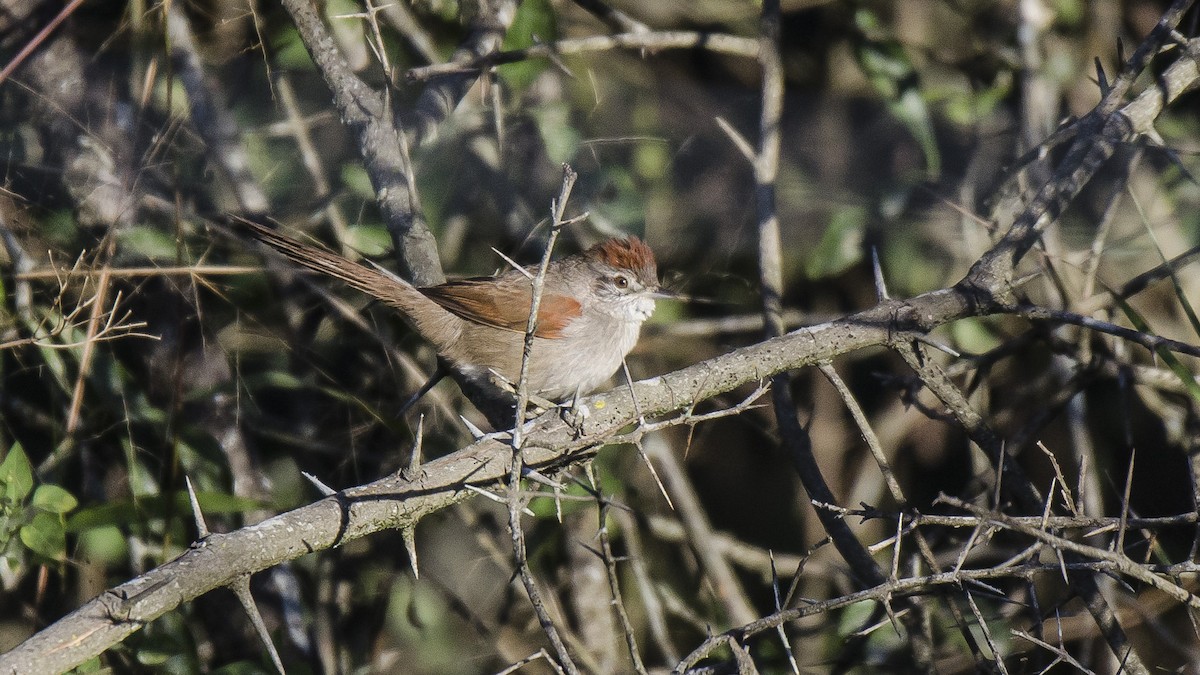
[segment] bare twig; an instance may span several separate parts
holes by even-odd
[[[633,625],[626,610],[620,586],[616,560],[613,553],[608,528],[610,502],[603,498],[591,464],[587,469],[592,478],[598,508],[600,552],[603,560],[613,604],[613,608],[620,622],[634,670],[643,675],[647,674],[636,639]]]
[[[536,275],[531,281],[532,293],[524,340],[523,353],[517,389],[515,420],[511,436],[512,457],[508,483],[508,500],[509,526],[512,542],[512,560],[525,588],[540,624],[556,653],[563,670],[572,675],[579,671],[560,636],[559,631],[545,606],[526,557],[524,534],[520,523],[521,511],[520,483],[523,469],[522,444],[526,410],[529,400],[528,381],[529,367],[537,326],[537,318],[546,276],[555,242],[563,224],[566,205],[577,177],[575,170],[563,165],[563,180],[559,195],[552,205],[552,222],[549,239]]]
[[[1110,564],[1118,571],[1161,591],[1180,602],[1194,609],[1200,609],[1200,598],[1179,586],[1148,570],[1122,554],[1105,549],[1079,543],[1053,534],[1043,529],[1026,525],[998,512],[985,510],[952,497],[942,495],[938,501],[967,511],[995,525],[1025,534],[1053,547],[1057,551],[1070,551],[1094,560],[1099,560]]]
[[[455,75],[476,74],[489,67],[522,61],[532,58],[549,58],[555,56],[610,50],[619,48],[656,50],[701,48],[738,57],[753,58],[758,56],[759,44],[753,40],[725,34],[684,31],[668,32],[637,32],[563,40],[552,44],[540,45],[511,51],[488,54],[473,59],[410,69],[405,76],[413,82]]]

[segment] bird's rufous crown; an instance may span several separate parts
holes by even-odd
[[[588,249],[587,255],[613,268],[632,270],[645,285],[657,285],[656,261],[652,249],[635,236],[631,236],[626,239],[611,239],[597,244]]]

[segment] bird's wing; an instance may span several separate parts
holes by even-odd
[[[445,309],[464,319],[501,329],[524,333],[527,325],[531,300],[531,284],[526,280],[505,280],[494,278],[475,278],[448,282],[437,286],[420,288],[420,292]],[[567,325],[581,314],[581,303],[567,295],[544,293],[541,298],[535,336],[548,339],[562,338]]]

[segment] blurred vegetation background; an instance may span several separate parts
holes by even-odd
[[[174,557],[195,538],[183,480],[192,480],[212,529],[225,532],[319,498],[301,471],[341,489],[406,467],[417,416],[425,415],[425,454],[442,455],[471,441],[459,414],[479,420],[451,382],[443,383],[403,418],[396,411],[434,368],[433,355],[393,313],[334,283],[295,273],[214,226],[208,218],[230,211],[265,210],[291,233],[388,264],[391,245],[358,151],[285,10],[270,1],[95,2],[81,4],[0,87],[0,263],[0,652],[112,585]],[[1167,3],[1144,0],[792,0],[783,2],[782,56],[787,78],[778,202],[784,244],[785,302],[792,325],[813,323],[874,304],[871,251],[877,251],[892,295],[900,298],[955,283],[1011,217],[1046,170],[1012,174],[1014,160],[1100,99],[1095,64],[1115,73],[1120,40],[1128,50],[1153,27]],[[412,149],[421,206],[451,276],[487,274],[504,266],[492,248],[525,262],[537,259],[564,161],[580,172],[570,211],[591,216],[565,233],[563,253],[614,235],[636,234],[652,245],[669,286],[711,303],[662,302],[629,362],[634,378],[661,374],[759,339],[753,173],[721,124],[756,139],[761,91],[755,59],[702,50],[606,50],[500,65],[479,80],[446,122]],[[399,533],[384,533],[256,575],[252,586],[290,672],[492,673],[537,651],[544,639],[510,570],[504,507],[478,498],[429,518],[416,531],[422,574],[415,580]],[[1050,339],[1016,319],[971,319],[939,331],[935,337],[967,355],[1008,348],[972,381],[972,400],[1005,438],[1021,438],[1024,465],[1043,488],[1055,474],[1035,440],[1057,455],[1074,486],[1084,442],[1099,479],[1086,494],[1107,514],[1118,506],[1130,457],[1138,454],[1128,505],[1141,516],[1194,511],[1189,453],[1194,445],[1194,408],[1177,381],[1135,386],[1127,371],[1098,373],[1062,397],[1069,371]],[[822,599],[854,588],[780,449],[769,408],[648,439],[648,455],[678,461],[759,616],[774,610],[767,550],[775,552],[785,579],[809,551],[799,596]],[[1054,269],[1024,289],[1036,301],[1070,306],[1194,246],[1200,224],[1200,189],[1194,179],[1200,109],[1193,93],[1158,120],[1165,148],[1125,147],[1046,238],[1029,271]],[[677,519],[633,448],[601,451],[595,466],[604,492],[631,509],[612,524],[618,554],[637,550],[650,590],[623,564],[622,577],[648,664],[667,668],[707,635],[737,623],[716,600]],[[961,430],[928,413],[898,357],[882,350],[855,354],[837,364],[879,433],[913,506],[924,510],[940,492],[971,496],[977,463]],[[334,0],[317,5],[359,75],[408,111],[426,84],[405,79],[406,70],[448,58],[483,10],[474,3],[428,0],[387,5]],[[232,595],[221,590],[168,614],[88,666],[124,672],[271,672],[270,663]],[[607,608],[606,586],[594,592],[596,507],[590,503],[538,501],[528,529],[530,560],[578,641],[592,624],[584,598]],[[794,389],[826,477],[845,507],[893,505],[841,400],[823,377],[805,372]],[[760,7],[751,1],[610,2],[651,29],[713,31],[756,39]],[[611,32],[593,13],[565,0],[523,0],[503,37],[506,50]],[[803,668],[824,671],[870,612],[858,606],[801,623],[793,638]],[[0,61],[9,62],[63,8],[57,2],[7,0],[0,18]],[[1194,664],[1200,646],[1181,611],[1145,609],[1163,666]],[[1179,292],[1157,283],[1130,301],[1158,334],[1195,342]],[[904,667],[907,643],[887,626],[872,635],[860,668]],[[953,629],[938,625],[940,672],[975,669]],[[1083,627],[1069,637],[1074,656],[1100,673],[1113,666]],[[235,123],[216,144],[195,92],[206,90]],[[1015,640],[1004,645],[1024,673],[1049,664],[1054,654]],[[644,597],[651,590],[665,607],[667,643],[650,638]],[[788,669],[777,641],[759,640],[754,653],[764,673]],[[981,599],[987,621],[1017,623],[1020,605]],[[1186,554],[1192,531],[1168,530],[1155,545]],[[1109,198],[1123,190],[1099,252],[1092,247]],[[856,524],[865,543],[890,536],[886,522]],[[1183,297],[1196,297],[1198,274],[1186,267],[1176,275]],[[1041,610],[1056,609],[1054,580],[1042,582]],[[624,672],[629,664],[597,658],[595,672]],[[227,168],[244,151],[245,174]]]

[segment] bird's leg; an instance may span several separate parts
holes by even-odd
[[[569,403],[560,404],[560,414],[563,420],[574,430],[576,438],[580,437],[584,435],[584,426],[590,412],[587,406],[581,405],[582,393],[582,387],[577,387],[574,394]]]

